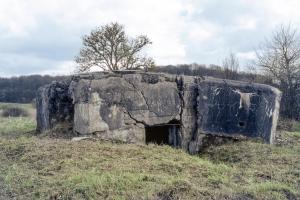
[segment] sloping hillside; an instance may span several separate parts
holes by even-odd
[[[182,151],[168,146],[119,144],[99,141],[82,141],[76,142],[65,139],[54,139],[44,136],[34,136],[30,131],[35,129],[35,122],[31,115],[27,117],[6,118],[0,117],[0,199],[150,199],[300,199],[300,127],[296,127],[297,131],[282,133],[279,138],[278,144],[272,146],[253,141],[230,142],[222,145],[209,147],[201,154],[197,156],[191,156]],[[28,109],[31,106],[23,106]]]

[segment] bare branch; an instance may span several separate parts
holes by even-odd
[[[274,79],[279,84],[280,88],[283,92],[282,105],[282,109],[285,115],[291,118],[295,117],[295,108],[297,108],[297,101],[295,98],[296,90],[299,86],[300,72],[300,41],[296,30],[291,25],[285,26],[281,25],[273,34],[271,38],[265,41],[259,48],[256,52],[257,58],[257,65],[266,70]]]
[[[228,57],[226,57],[223,61],[223,66],[225,77],[223,78],[228,79],[235,79],[237,78],[237,74],[239,69],[239,61],[235,54],[231,53],[230,53]]]

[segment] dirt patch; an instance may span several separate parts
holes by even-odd
[[[183,198],[179,197],[184,193],[189,191],[190,189],[191,191],[191,186],[188,184],[184,182],[177,182],[179,183],[175,183],[173,186],[166,189],[158,193],[155,199],[158,200],[178,200]]]
[[[216,146],[219,146],[229,144],[235,144],[233,143],[238,142],[246,140],[245,138],[238,138],[228,137],[213,135],[203,135],[203,137],[201,139],[200,149],[200,153],[204,152],[209,148]]]

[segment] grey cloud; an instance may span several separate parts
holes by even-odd
[[[36,29],[30,32],[30,36],[28,37],[22,38],[0,39],[1,46],[0,47],[0,52],[3,53],[28,54],[33,54],[39,57],[50,59],[62,60],[69,59],[76,54],[79,50],[81,44],[80,33],[75,34],[70,30],[66,30],[66,28],[50,23],[45,22]]]
[[[199,23],[200,28],[202,21],[207,22],[218,28],[218,33],[208,40],[199,43],[190,40],[186,35],[183,40],[188,46],[186,49],[188,57],[187,59],[206,64],[212,63],[217,64],[221,64],[223,58],[230,52],[236,53],[254,51],[262,40],[267,36],[271,34],[273,27],[270,27],[266,18],[264,18],[264,8],[259,4],[250,4],[249,1],[244,0],[240,1],[201,1],[195,6],[201,9],[195,11],[193,15],[189,19],[195,23]],[[252,29],[243,29],[238,26],[238,19],[245,16],[251,19],[252,17],[256,22],[256,26]],[[241,60],[242,64],[246,63],[249,60]]]
[[[59,61],[50,59],[45,59],[37,57],[33,55],[27,54],[17,55],[19,54],[0,54],[0,76],[16,76],[20,75],[39,74],[43,74],[45,70],[46,71],[57,71],[57,73],[62,73],[61,68],[60,68],[63,61]],[[69,70],[72,71],[72,69]]]
[[[59,66],[60,63],[72,60],[78,54],[81,44],[81,36],[86,33],[86,30],[79,31],[70,26],[71,27],[64,27],[49,21],[41,19],[39,23],[38,28],[30,31],[30,35],[27,37],[23,37],[1,38],[0,34],[0,76],[13,76],[25,74],[42,73],[43,71],[50,70],[55,71],[56,68],[59,74],[60,71]]]
[[[172,16],[170,19],[181,20],[186,24],[184,28],[178,25],[178,30],[174,30],[173,24],[168,28],[169,23],[159,18],[151,24],[157,23],[157,27],[164,27],[165,40],[159,37],[158,41],[168,41],[164,44],[170,46],[167,47],[161,45],[159,54],[161,54],[173,48],[178,49],[178,52],[184,51],[181,55],[187,55],[181,59],[191,63],[194,62],[208,64],[212,63],[217,64],[221,64],[222,59],[231,51],[234,53],[253,51],[264,38],[266,36],[270,35],[273,27],[270,22],[271,11],[262,3],[248,0],[234,1],[201,0],[191,2],[194,12],[182,11],[178,14],[180,19],[176,16]],[[60,22],[57,16],[51,16],[52,12],[45,15],[35,15],[36,26],[27,30],[29,34],[24,37],[11,36],[0,23],[0,76],[19,75],[23,74],[42,73],[49,69],[53,71],[58,70],[62,63],[73,60],[74,56],[78,53],[81,46],[81,36],[88,33],[93,27],[89,26],[98,20],[93,19],[84,18],[79,22],[69,21]],[[93,11],[102,12],[114,18],[129,22],[140,16],[123,15],[128,11],[123,9],[137,4],[131,1],[132,5],[128,5],[122,1],[112,1],[99,4],[96,0],[93,5],[100,5]],[[195,41],[188,36],[192,29],[191,24],[201,27],[203,22],[216,27],[217,31],[213,36],[204,40]],[[256,26],[252,29],[244,29],[238,28],[237,20],[244,16],[256,19]],[[172,38],[177,39],[177,34],[180,38],[170,45],[171,40],[167,39]],[[145,10],[145,15],[151,17],[151,10]],[[156,60],[163,60],[165,55],[158,55]],[[183,0],[178,0],[183,6],[187,1]],[[144,22],[140,25],[148,27],[147,23]],[[169,57],[168,60],[172,61],[177,59]],[[168,7],[166,7],[164,12],[168,13]],[[73,10],[72,14],[76,15],[77,11]],[[85,14],[78,11],[78,15]],[[91,19],[92,23],[86,21]],[[127,16],[126,21],[123,16]],[[137,27],[137,29],[142,28],[146,27]],[[145,32],[147,35],[152,33]],[[151,31],[152,29],[143,29]],[[176,15],[175,11],[171,12]],[[112,18],[109,17],[104,20]]]

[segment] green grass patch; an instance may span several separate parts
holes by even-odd
[[[34,131],[36,127],[36,120],[29,117],[12,117],[4,118],[0,117],[0,136],[10,136],[15,137],[21,135],[22,135],[27,132]]]
[[[1,117],[0,115],[0,136],[4,136],[15,137],[25,135],[23,134],[32,131],[34,131],[36,127],[35,110],[32,106],[31,104],[24,104],[4,103],[0,103],[0,111],[3,110],[14,108],[18,108],[22,109],[28,113],[28,116],[24,117]]]
[[[10,103],[0,103],[0,110],[2,109],[13,108],[17,107],[18,108],[22,108],[28,110],[34,109],[33,105],[31,104],[26,104]]]
[[[241,141],[207,148],[203,153],[197,156],[192,156],[179,149],[175,149],[168,146],[123,144],[95,141],[85,141],[75,142],[65,139],[54,139],[24,134],[24,132],[34,130],[35,122],[33,118],[0,118],[0,199],[7,199],[13,197],[20,199],[165,199],[272,199],[300,199],[300,142],[297,137],[298,132],[287,132],[280,135],[277,141],[283,141],[275,145],[269,145],[253,141]]]
[[[212,147],[203,154],[198,156],[191,156],[180,150],[165,146],[150,145],[146,146],[127,144],[118,144],[88,141],[74,142],[61,139],[38,138],[33,137],[21,137],[14,139],[0,138],[0,175],[12,192],[23,199],[135,199],[161,199],[165,198],[178,199],[290,199],[299,198],[300,171],[299,166],[299,144],[286,147],[268,145],[251,142],[241,142],[216,147]]]
[[[300,123],[295,123],[293,128],[294,130],[295,131],[291,134],[295,135],[293,136],[298,138],[299,140],[300,138]]]

